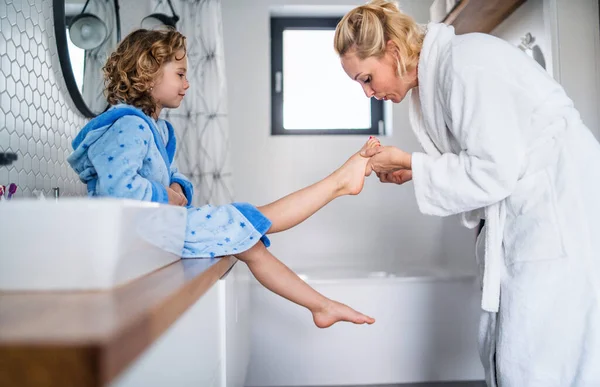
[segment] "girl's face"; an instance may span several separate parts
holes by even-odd
[[[163,66],[161,78],[152,86],[151,94],[157,104],[158,111],[164,107],[169,108],[175,108],[179,107],[189,85],[186,75],[187,71],[187,57],[183,50],[176,54],[174,59]]]
[[[355,55],[354,51],[350,51],[341,57],[341,63],[344,70],[350,78],[358,82],[362,87],[365,94],[368,98],[374,97],[379,100],[390,100],[396,103],[401,102],[412,87],[416,86],[416,70],[409,71],[404,78],[400,78],[397,72],[397,62],[392,50],[386,50],[385,54],[382,58],[373,57],[369,57],[362,60]]]

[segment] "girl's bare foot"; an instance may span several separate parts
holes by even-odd
[[[378,139],[374,137],[370,137],[363,147],[355,154],[346,161],[334,174],[338,184],[341,195],[356,195],[360,193],[364,185],[364,179],[367,174],[368,176],[367,170],[368,158],[360,156],[360,152],[366,149],[380,146],[380,143]]]
[[[312,312],[313,314],[313,319],[317,327],[321,328],[325,328],[329,327],[335,323],[343,321],[350,322],[357,324],[374,324],[375,319],[358,312],[344,304],[331,300],[329,300],[327,304],[321,309]]]

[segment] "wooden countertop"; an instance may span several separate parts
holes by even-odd
[[[0,386],[20,387],[25,386],[101,386],[110,382],[147,348],[234,265],[237,260],[233,256],[219,259],[187,259],[178,261],[121,287],[109,291],[87,292],[46,292],[16,293],[0,292]]]

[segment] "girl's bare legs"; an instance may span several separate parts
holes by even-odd
[[[361,156],[360,151],[369,148],[378,146],[380,141],[372,136],[358,153],[354,154],[346,163],[326,178],[310,186],[295,192],[274,202],[258,208],[261,213],[271,221],[272,225],[267,233],[274,233],[286,230],[297,225],[312,215],[335,198],[345,195],[357,195],[363,188],[367,165],[369,159]]]
[[[312,288],[302,280],[292,271],[268,251],[261,241],[248,250],[235,256],[246,263],[254,276],[263,286],[277,294],[297,304],[305,307],[311,311],[315,324],[320,328],[326,328],[340,321],[346,321],[358,324],[374,324],[374,319],[358,312],[345,305],[327,298]]]

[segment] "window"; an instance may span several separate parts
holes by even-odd
[[[342,69],[339,58],[333,48],[333,41],[335,28],[340,18],[299,18],[271,17],[271,122],[273,135],[292,134],[383,134],[383,102],[372,98],[366,98],[361,86],[356,82],[351,80]]]

